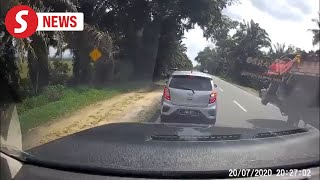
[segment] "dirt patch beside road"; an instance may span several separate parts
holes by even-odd
[[[78,111],[73,113],[66,117],[54,120],[50,123],[44,125],[33,129],[27,132],[23,137],[23,150],[28,149],[71,134],[87,129],[98,126],[110,123],[121,122],[139,122],[144,121],[148,118],[152,116],[152,112],[154,111],[155,107],[158,107],[162,93],[161,89],[149,92],[136,92],[128,93],[116,96],[108,100],[102,101],[92,105],[86,107]]]

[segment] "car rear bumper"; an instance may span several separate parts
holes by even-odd
[[[162,102],[161,113],[161,122],[165,122],[170,123],[170,122],[175,123],[184,123],[205,124],[215,124],[216,121],[217,107],[216,103],[208,106],[206,107],[194,107],[184,106],[174,105],[169,102],[165,101]],[[190,110],[197,111],[199,115],[187,115],[181,114],[181,110]]]

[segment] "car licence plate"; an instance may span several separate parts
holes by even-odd
[[[195,110],[181,109],[180,112],[181,114],[186,115],[191,115],[195,116],[199,115],[199,111]]]

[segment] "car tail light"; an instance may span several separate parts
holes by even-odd
[[[170,91],[167,87],[165,87],[163,93],[163,97],[167,100],[171,100]]]
[[[217,93],[216,92],[212,92],[209,99],[209,104],[215,103],[217,98]]]

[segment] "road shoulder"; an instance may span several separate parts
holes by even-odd
[[[74,133],[88,129],[94,127],[106,124],[120,122],[138,122],[145,121],[147,118],[152,116],[152,111],[156,111],[152,108],[160,104],[161,91],[157,90],[156,91],[144,92],[135,92],[127,93],[113,97],[113,98],[90,105],[78,111],[71,114],[66,117],[58,119],[49,124],[44,125],[33,129],[26,133],[23,137],[23,149],[28,149]]]

